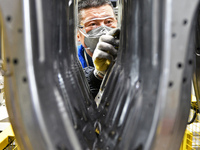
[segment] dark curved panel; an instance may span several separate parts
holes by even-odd
[[[7,22],[4,18],[3,23],[5,55],[3,60],[10,60],[15,63],[6,62],[4,66],[4,71],[9,71],[5,79],[6,89],[7,106],[12,124],[21,149],[59,149],[125,149],[178,149],[186,126],[190,100],[190,82],[192,70],[191,59],[193,45],[190,41],[191,32],[194,22],[193,20],[198,1],[189,2],[186,0],[166,0],[162,1],[158,0],[127,0],[119,2],[122,13],[117,15],[122,18],[121,26],[120,45],[117,60],[110,73],[99,107],[97,108],[92,96],[90,93],[88,84],[77,57],[75,40],[76,30],[77,1],[67,0],[31,0],[15,1],[13,4],[12,14],[13,22]],[[9,14],[11,10],[7,9],[14,0],[8,0],[0,3],[3,18]],[[100,130],[99,136],[95,132],[96,123]],[[188,6],[186,17],[178,11],[184,12]],[[175,10],[179,4],[179,11]],[[22,2],[15,6],[16,2]]]

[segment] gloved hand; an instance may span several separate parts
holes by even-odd
[[[103,78],[110,64],[114,61],[117,56],[117,52],[119,45],[119,40],[120,30],[119,28],[115,28],[110,31],[105,35],[102,35],[100,38],[92,57],[93,61],[95,67],[94,74],[97,78]]]

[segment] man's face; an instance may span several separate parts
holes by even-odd
[[[81,11],[82,19],[80,22],[80,25],[84,28],[80,29],[84,31],[83,32],[87,33],[97,27],[104,25],[108,26],[112,28],[116,28],[117,26],[117,21],[114,14],[112,7],[109,5],[103,5],[103,6],[86,9],[85,9]],[[84,38],[85,38],[83,34],[79,31],[77,35],[78,41],[82,42],[81,43],[85,48],[88,48],[87,47],[84,42]],[[92,53],[88,50],[86,49],[86,52],[92,57]]]

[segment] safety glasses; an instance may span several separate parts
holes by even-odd
[[[80,31],[84,33],[85,34],[90,31],[94,29],[103,25],[110,27],[116,27],[117,25],[117,21],[114,16],[106,16],[108,17],[100,18],[94,18],[90,20],[87,20],[83,22],[81,22],[79,26],[78,25]]]

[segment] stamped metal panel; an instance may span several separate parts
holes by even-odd
[[[99,106],[100,117],[100,121],[102,125],[102,132],[96,146],[105,149],[168,149],[179,149],[187,122],[190,106],[192,68],[193,56],[192,57],[194,43],[192,41],[192,29],[196,25],[194,20],[199,0],[192,1],[167,0],[163,1],[155,0],[149,1],[122,1],[123,8],[121,28],[120,45],[117,61],[110,75],[110,79],[104,92],[102,100]],[[185,10],[187,10],[187,15],[184,14]]]
[[[194,67],[193,82],[195,95],[197,100],[198,107],[200,110],[200,66],[199,68],[200,64],[200,11],[199,11],[200,9],[198,9],[197,15],[197,19],[196,34],[195,49],[195,55],[194,59],[195,59]]]
[[[196,26],[196,16],[199,0],[191,1],[169,0],[164,4],[166,4],[165,19],[165,27],[167,29],[163,32],[165,37],[163,42],[164,44],[165,53],[163,53],[163,64],[162,66],[163,70],[162,74],[160,78],[160,85],[158,97],[160,101],[156,107],[160,107],[160,111],[156,111],[160,116],[157,128],[156,129],[155,144],[151,149],[159,149],[174,150],[179,149],[186,126],[187,121],[190,108],[191,92],[191,77],[193,60],[194,46],[194,30]],[[156,113],[154,118],[156,120]]]
[[[10,120],[13,126],[14,130],[20,149],[29,150],[75,149],[87,149],[93,139],[89,131],[93,130],[92,117],[88,117],[88,111],[91,111],[91,105],[95,105],[89,92],[84,75],[77,57],[75,43],[75,36],[76,30],[74,29],[76,21],[75,17],[76,13],[77,1],[65,0],[54,1],[52,0],[0,0],[1,14],[1,24],[3,36],[3,40],[2,44],[4,52],[4,63],[3,70],[5,77],[5,81],[6,101]]]
[[[178,149],[180,145],[187,121],[190,105],[190,85],[192,62],[191,50],[193,45],[189,44],[192,25],[195,12],[198,2],[197,0],[192,1],[168,0],[161,1],[159,0],[124,0],[119,3],[123,14],[119,14],[122,20],[121,25],[120,46],[117,61],[111,73],[100,105],[96,113],[95,109],[95,105],[89,92],[83,72],[76,56],[75,37],[76,11],[77,1],[67,0],[25,0],[21,1],[17,0],[0,0],[2,33],[3,33],[4,65],[6,96],[9,115],[14,128],[15,134],[21,149],[29,150],[34,149],[94,149],[160,149]],[[100,135],[95,135],[94,128],[95,120],[99,123],[101,128]],[[186,9],[188,13],[184,13]]]
[[[31,109],[31,101],[28,100],[31,96],[29,89],[29,86],[26,81],[27,81],[26,63],[25,56],[24,39],[23,14],[23,2],[19,0],[14,1],[12,0],[0,0],[1,20],[2,45],[3,57],[3,70],[5,82],[4,81],[5,87],[6,103],[7,109],[8,107],[9,118],[15,132],[15,135],[22,150],[23,149],[32,149],[31,143],[28,134],[32,134],[32,137],[37,138],[43,141],[40,129],[35,128],[33,133],[25,128],[24,121],[34,128],[34,126],[38,122],[31,119],[36,117],[34,113],[30,111]],[[46,147],[38,143],[37,148]],[[22,92],[24,94],[18,94]],[[23,106],[21,105],[23,102]],[[24,109],[20,108],[24,107]]]

